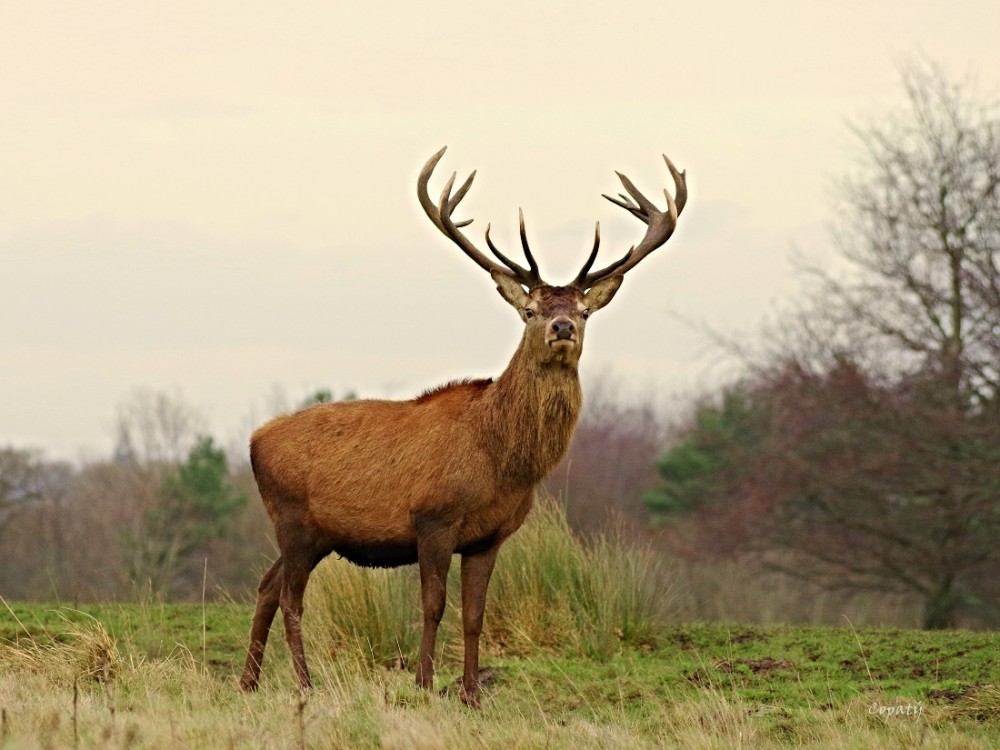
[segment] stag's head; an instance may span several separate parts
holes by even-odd
[[[418,198],[425,212],[438,229],[456,244],[473,260],[491,275],[502,297],[517,310],[525,325],[524,342],[538,362],[575,365],[581,355],[585,327],[589,316],[609,303],[621,285],[625,274],[670,237],[687,199],[685,173],[677,170],[667,157],[663,158],[676,186],[674,197],[664,188],[668,209],[660,210],[650,201],[621,173],[617,173],[626,191],[615,198],[605,195],[608,200],[627,210],[648,226],[644,237],[618,260],[596,271],[591,270],[596,260],[600,243],[600,226],[596,225],[592,251],[575,279],[565,286],[553,286],[543,280],[528,244],[522,212],[520,216],[520,238],[528,268],[524,267],[504,255],[491,241],[489,225],[484,233],[487,246],[499,263],[482,253],[461,230],[473,220],[455,222],[451,215],[472,186],[474,171],[454,193],[455,173],[447,182],[436,204],[430,197],[427,188],[432,173],[446,149],[442,148],[424,166],[418,179]]]

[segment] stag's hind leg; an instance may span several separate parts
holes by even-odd
[[[282,559],[280,556],[262,578],[258,588],[258,596],[250,634],[250,639],[245,667],[240,682],[241,688],[245,691],[252,691],[257,689],[265,649],[271,625],[278,607],[283,581]]]
[[[298,556],[292,558],[287,553],[284,557],[283,569],[284,577],[280,598],[280,605],[283,615],[286,639],[290,651],[295,672],[301,690],[309,690],[312,686],[305,657],[302,630],[302,619],[304,610],[303,601],[305,589],[311,572],[316,563]]]

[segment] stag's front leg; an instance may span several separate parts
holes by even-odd
[[[423,613],[423,630],[416,676],[416,682],[419,687],[429,689],[433,687],[433,664],[437,630],[445,609],[447,578],[454,547],[454,535],[447,528],[437,528],[421,534],[418,538],[418,563],[420,575]]]
[[[479,554],[463,556],[461,571],[463,627],[465,654],[461,698],[470,707],[478,708],[480,687],[479,678],[479,643],[482,629],[487,590],[499,549],[498,545]]]

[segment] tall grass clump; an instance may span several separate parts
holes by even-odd
[[[564,507],[548,496],[540,498],[525,523],[502,547],[489,589],[483,644],[494,653],[526,654],[540,650],[607,658],[625,643],[636,646],[652,642],[661,623],[668,617],[672,600],[665,571],[652,549],[628,543],[620,530],[614,528],[586,542],[575,536],[568,524]],[[417,652],[422,624],[417,566],[393,570],[369,570],[335,559],[323,562],[311,578],[306,605],[306,627],[313,652],[320,656],[349,654],[381,665],[410,661]],[[439,632],[440,659],[461,661],[460,564],[455,559],[449,576],[449,606]]]
[[[615,526],[585,543],[573,533],[568,523],[564,507],[550,497],[541,497],[524,527],[504,545],[491,583],[486,628],[488,641],[518,654],[541,648],[602,658],[616,652],[622,642],[637,645],[651,642],[671,611],[671,597],[666,571],[653,550],[627,541],[621,529]]]
[[[306,633],[315,652],[336,658],[345,655],[384,665],[408,661],[418,650],[422,622],[418,568],[414,566],[392,569],[365,569],[332,556],[320,564],[310,579],[305,601],[306,615],[305,621]]]

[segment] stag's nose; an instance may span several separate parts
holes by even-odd
[[[572,320],[566,317],[559,317],[552,321],[550,325],[551,334],[554,336],[555,340],[570,340],[574,338],[576,331],[575,325]]]

